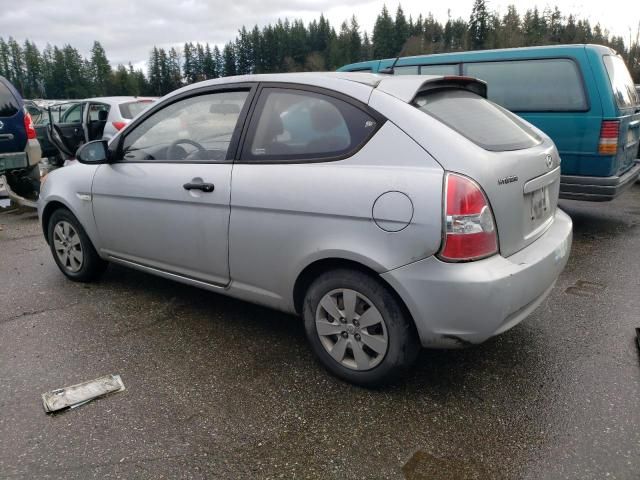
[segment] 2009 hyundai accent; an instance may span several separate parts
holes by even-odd
[[[568,260],[573,226],[568,216],[557,208],[560,173],[558,152],[544,133],[486,99],[486,84],[469,77],[391,76],[356,73],[311,73],[233,77],[197,83],[166,96],[120,132],[108,145],[102,141],[87,143],[76,153],[80,163],[50,173],[42,188],[38,214],[56,263],[65,275],[75,281],[92,281],[112,262],[302,316],[310,345],[323,366],[340,378],[361,385],[375,385],[395,378],[413,363],[420,347],[454,347],[479,343],[518,324],[545,299]]]

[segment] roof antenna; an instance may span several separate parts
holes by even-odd
[[[395,72],[394,68],[399,60],[408,48],[413,41],[420,40],[420,36],[410,36],[405,42],[397,56],[393,62],[391,66],[382,69],[377,73],[384,74],[388,74],[393,75]]]

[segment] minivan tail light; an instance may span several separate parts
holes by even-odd
[[[614,155],[617,153],[620,124],[618,120],[607,120],[602,122],[599,143],[599,153],[603,155]]]
[[[478,260],[496,254],[498,250],[498,242],[493,213],[487,198],[478,184],[469,178],[455,173],[447,173],[445,179],[444,215],[445,219],[443,246],[438,256],[445,261],[467,261]]]
[[[118,131],[125,127],[126,123],[127,122],[117,121],[116,122],[112,122],[113,127]]]
[[[24,125],[28,140],[29,139],[36,139],[37,135],[33,122],[31,115],[27,112],[25,112],[24,117]]]

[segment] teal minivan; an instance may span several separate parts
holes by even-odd
[[[475,51],[405,57],[398,60],[393,70],[393,74],[458,75],[477,77],[487,82],[489,99],[517,114],[542,130],[553,139],[560,153],[562,161],[561,198],[596,201],[612,200],[635,182],[640,174],[640,164],[638,158],[640,135],[640,97],[624,62],[614,50],[603,46],[582,44]],[[339,71],[379,72],[393,64],[394,58],[356,63],[341,67]]]

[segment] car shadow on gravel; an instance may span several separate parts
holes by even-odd
[[[205,319],[208,327],[218,334],[234,330],[234,343],[249,351],[253,350],[260,351],[254,366],[260,370],[268,369],[281,370],[276,362],[283,361],[288,365],[295,364],[296,368],[312,370],[312,377],[329,376],[314,360],[306,341],[302,320],[298,317],[211,292],[118,266],[112,265],[98,285],[92,288],[106,289],[111,293],[137,299],[136,302],[149,303],[170,302],[171,310],[182,319],[169,328],[186,330]],[[456,350],[423,349],[413,369],[395,384],[384,388],[388,394],[399,389],[406,395],[410,390],[417,395],[423,395],[428,391],[443,398],[450,394],[456,395],[458,390],[463,390],[469,382],[473,383],[484,377],[509,369],[520,368],[524,371],[537,369],[535,364],[544,349],[542,342],[537,342],[532,329],[518,327],[483,344]],[[332,378],[338,388],[356,389],[358,388]],[[126,328],[131,331],[147,328],[147,324],[132,324]],[[162,316],[165,321],[168,313],[164,310],[157,315]],[[146,319],[151,327],[158,321]],[[279,379],[286,383],[286,375]],[[255,345],[261,341],[264,345]]]

